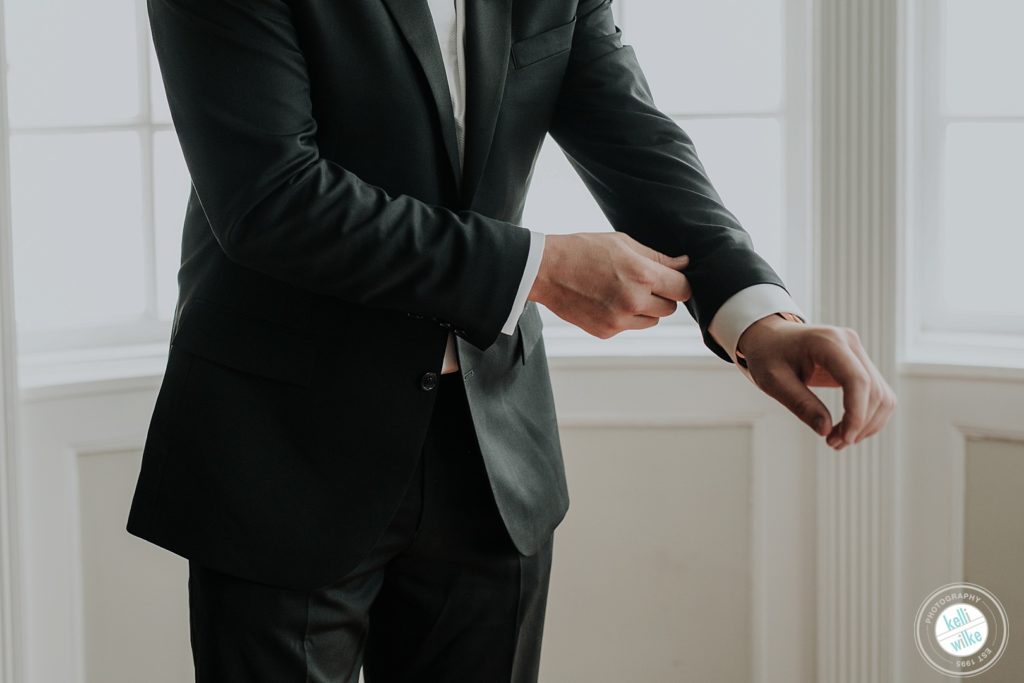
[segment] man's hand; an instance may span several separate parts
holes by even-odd
[[[745,357],[751,377],[757,386],[784,405],[817,433],[825,437],[830,447],[840,450],[880,431],[894,411],[897,403],[895,395],[864,350],[856,332],[848,328],[820,325],[811,325],[785,320],[775,314],[754,322],[740,337],[737,349]],[[842,387],[844,411],[841,421],[834,425],[828,409],[808,387]]]
[[[690,262],[687,255],[671,257],[643,245],[623,232],[546,235],[541,264],[528,298],[544,305],[561,318],[602,339],[606,339],[624,330],[649,328],[677,310],[677,302],[689,300],[691,294],[689,282],[679,270]]]

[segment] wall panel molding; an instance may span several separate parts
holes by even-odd
[[[750,430],[752,542],[751,683],[791,683],[815,680],[815,591],[815,567],[814,542],[816,511],[814,438],[792,414],[758,390],[730,364],[681,362],[677,359],[610,359],[606,362],[577,359],[554,358],[550,361],[560,428],[565,431],[613,428],[655,430],[672,430],[713,427]],[[792,647],[783,656],[778,653],[777,634],[785,634]]]
[[[972,464],[969,453],[971,449],[988,442],[1023,443],[1024,437],[1020,419],[1020,406],[1024,404],[1024,382],[1003,378],[919,375],[903,377],[902,388],[903,432],[897,482],[900,493],[897,521],[899,539],[896,624],[908,625],[921,600],[935,588],[954,581],[973,580],[991,589],[997,589],[965,569],[971,543],[985,542],[991,536],[972,537],[968,529],[966,485]],[[894,636],[895,681],[918,683],[936,680],[935,674],[917,653],[909,628],[902,628]],[[994,675],[1020,679],[1019,671],[1004,669],[1014,664],[1012,658],[1000,663]],[[998,570],[1020,573],[1020,567],[1002,565]],[[994,537],[1007,544],[1012,536],[1000,535],[998,528]],[[1003,532],[1016,529],[1009,519]]]

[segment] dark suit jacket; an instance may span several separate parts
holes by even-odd
[[[707,325],[725,299],[753,283],[783,283],[753,249],[748,235],[722,204],[684,132],[656,107],[631,47],[622,45],[608,0],[468,0],[467,5],[467,131],[465,169],[460,169],[449,92],[426,0],[148,0],[149,17],[170,108],[192,180],[183,235],[178,299],[165,374],[150,424],[128,531],[216,569],[280,586],[313,587],[339,578],[368,550],[387,524],[407,484],[428,426],[448,331],[454,331],[474,424],[500,511],[519,550],[531,555],[548,537],[567,511],[568,498],[539,313],[530,301],[513,336],[499,334],[518,288],[528,251],[529,230],[519,225],[534,162],[546,133],[560,145],[615,228],[666,254],[692,256],[687,272],[694,295],[687,304],[709,347],[726,362],[729,356],[708,334]]]

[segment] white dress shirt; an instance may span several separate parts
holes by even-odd
[[[738,292],[723,303],[709,325],[709,333],[728,353],[735,364],[737,340],[748,326],[760,319],[778,312],[790,312],[806,322],[806,318],[784,288],[770,283],[764,283],[748,287]],[[465,59],[465,0],[427,0],[434,23],[452,100],[460,159],[464,154],[466,100]],[[527,298],[539,270],[544,244],[545,233],[531,230],[529,250],[524,272],[509,315],[501,332],[511,336],[527,302]],[[459,370],[453,333],[449,333],[443,361],[442,375]],[[739,364],[735,365],[750,379],[749,371]]]

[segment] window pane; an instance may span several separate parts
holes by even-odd
[[[962,123],[950,125],[947,130],[945,162],[944,216],[939,273],[946,274],[941,279],[941,293],[945,309],[953,313],[961,312],[1024,315],[1024,299],[1021,295],[1021,257],[1024,252],[1024,216],[1019,199],[1024,183],[1024,123]]]
[[[785,273],[782,267],[783,241],[783,198],[785,169],[780,124],[776,119],[699,119],[695,120],[680,120],[679,124],[692,138],[698,154],[725,206],[735,214],[743,226],[751,235],[756,251],[774,267],[784,279]]]
[[[623,38],[625,43],[633,45],[658,105],[662,110],[676,114],[684,113],[775,110],[781,106],[782,90],[784,6],[782,0],[674,0],[670,2],[631,1],[623,9]]]
[[[70,328],[120,321],[142,315],[145,304],[141,162],[139,138],[136,133],[91,133],[87,134],[26,134],[13,136],[11,150],[17,324],[22,331]]]
[[[1024,29],[1024,3],[1019,0],[946,0],[945,38],[946,42],[946,104],[952,114],[1024,114],[1024,46],[1021,36]]]
[[[180,261],[182,228],[191,182],[176,135],[171,131],[156,133],[154,138],[156,255],[157,301],[159,315],[163,320],[172,318],[178,294],[177,283],[177,272]]]
[[[524,213],[523,224],[528,228],[548,233],[565,234],[575,232],[610,231],[611,227],[594,200],[556,143],[548,136],[543,146],[535,168]]]
[[[97,0],[90,2],[72,2],[68,0],[5,0],[9,71],[8,88],[11,126],[78,125],[127,121],[139,115],[139,88],[136,4],[133,0]]]

